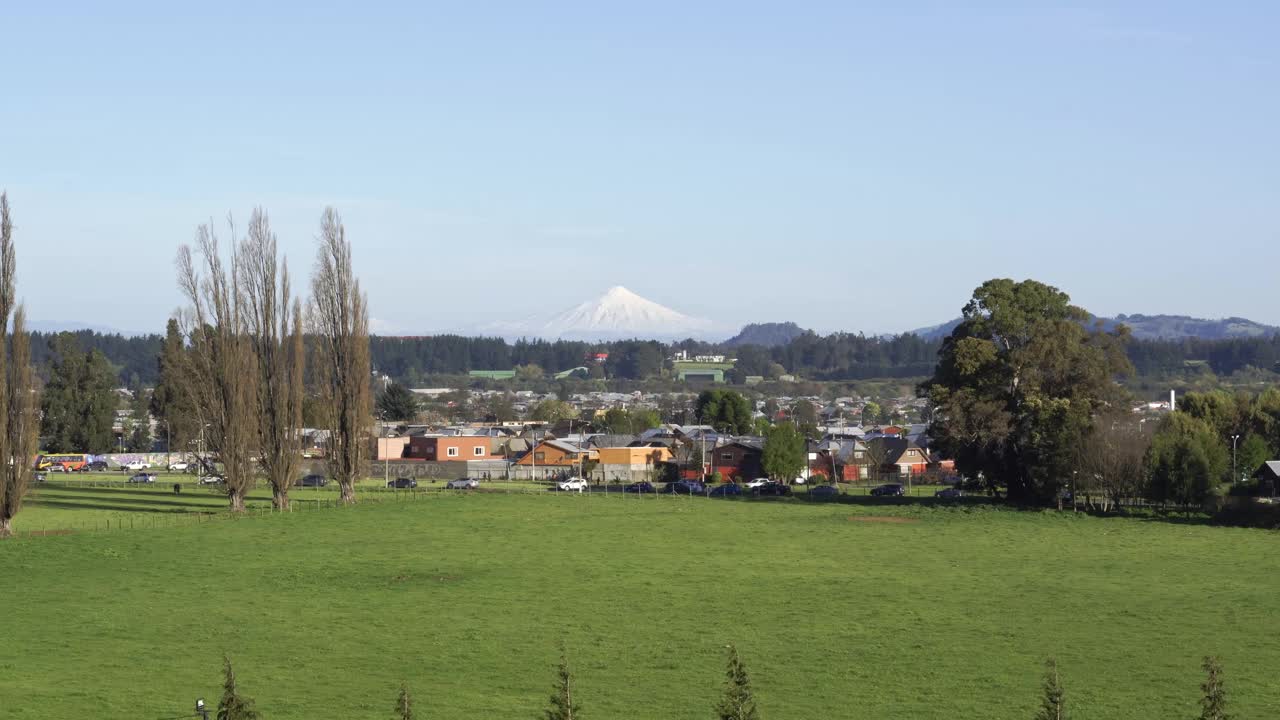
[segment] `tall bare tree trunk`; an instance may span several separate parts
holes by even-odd
[[[276,236],[271,231],[267,214],[260,208],[254,210],[250,220],[247,237],[241,244],[239,256],[243,296],[247,302],[251,339],[257,361],[257,403],[260,461],[272,488],[274,509],[284,511],[290,508],[289,492],[300,466],[304,359],[300,302],[290,302],[290,285],[287,263],[278,264]]]
[[[37,449],[39,424],[37,391],[30,362],[30,339],[25,327],[25,311],[21,305],[15,306],[15,280],[16,262],[7,194],[0,193],[0,539],[13,535],[12,521],[20,509],[32,476],[32,463]],[[13,317],[12,333],[8,332],[10,313]]]
[[[257,372],[257,362],[249,331],[245,297],[239,282],[238,261],[234,246],[230,264],[224,264],[219,251],[219,242],[210,225],[201,225],[197,231],[197,250],[200,255],[203,273],[198,269],[190,246],[182,245],[178,255],[179,286],[191,304],[184,318],[191,348],[185,355],[187,377],[198,407],[206,421],[206,437],[210,448],[221,462],[230,509],[237,513],[245,510],[245,497],[254,484],[253,452],[258,440],[257,384],[252,381]]]
[[[312,323],[317,342],[317,355],[320,373],[320,389],[328,418],[330,435],[326,457],[330,474],[339,484],[342,502],[350,504],[356,501],[354,484],[365,473],[370,451],[372,417],[371,368],[368,329],[367,301],[353,272],[350,247],[340,216],[333,208],[326,208],[322,220],[316,267],[312,279]]]

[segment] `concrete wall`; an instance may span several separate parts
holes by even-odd
[[[456,462],[403,461],[397,462],[393,460],[388,463],[380,462],[370,462],[369,477],[382,478],[388,476],[393,479],[400,477],[407,477],[425,481],[445,481],[467,477],[496,480],[508,478],[508,462],[499,460]]]

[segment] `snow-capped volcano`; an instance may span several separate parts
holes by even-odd
[[[704,336],[714,329],[710,322],[688,316],[642,297],[622,286],[614,286],[599,297],[549,317],[534,317],[520,323],[498,323],[485,327],[485,331],[506,336],[521,336],[554,339],[603,340],[640,338],[649,339],[679,339]]]

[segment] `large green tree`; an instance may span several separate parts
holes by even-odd
[[[105,356],[96,350],[84,354],[75,335],[61,332],[50,341],[54,359],[50,368],[50,376],[42,404],[42,432],[45,450],[49,452],[107,453],[114,447],[113,427],[117,405],[115,388],[116,376]]]
[[[763,448],[761,462],[763,470],[768,477],[784,482],[788,482],[800,475],[807,462],[806,444],[805,439],[791,423],[783,423],[773,427],[768,431]]]
[[[935,408],[929,431],[934,449],[955,458],[957,469],[971,480],[981,480],[994,489],[1006,488],[1010,499],[1020,502],[1046,502],[1057,496],[1075,470],[1078,449],[1098,410],[1119,404],[1124,397],[1115,377],[1131,369],[1122,349],[1128,334],[1123,327],[1112,333],[1086,328],[1089,313],[1071,304],[1066,293],[1038,282],[996,279],[979,286],[964,309],[962,321],[943,344],[934,376],[919,388]]]
[[[408,388],[398,383],[392,383],[380,394],[376,402],[376,410],[382,419],[392,421],[413,421],[417,416],[421,408],[418,397]]]
[[[1171,503],[1187,508],[1202,505],[1213,489],[1229,475],[1230,460],[1229,453],[1208,423],[1183,412],[1173,412],[1164,420],[1154,436],[1144,462],[1147,478],[1146,496],[1153,502]]]
[[[157,357],[158,378],[150,398],[150,412],[161,426],[158,430],[158,435],[163,438],[169,451],[189,451],[199,436],[202,422],[195,404],[189,377],[184,376],[184,369],[189,366],[184,357],[187,350],[185,339],[177,319],[171,318],[167,323],[166,334]]]
[[[144,388],[138,387],[133,389],[133,398],[130,404],[130,414],[126,428],[126,448],[129,452],[144,453],[151,452],[153,445],[153,438],[149,408],[149,396]]]
[[[553,424],[572,419],[576,419],[580,413],[573,406],[564,400],[556,399],[549,399],[539,402],[532,410],[530,416],[532,420],[547,422]]]
[[[700,423],[712,426],[718,431],[739,434],[748,434],[753,427],[752,408],[750,403],[742,394],[726,389],[710,389],[700,393],[696,399],[695,413]]]

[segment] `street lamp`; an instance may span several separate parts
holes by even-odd
[[[1231,484],[1235,485],[1235,441],[1241,438],[1238,433],[1231,437]]]

